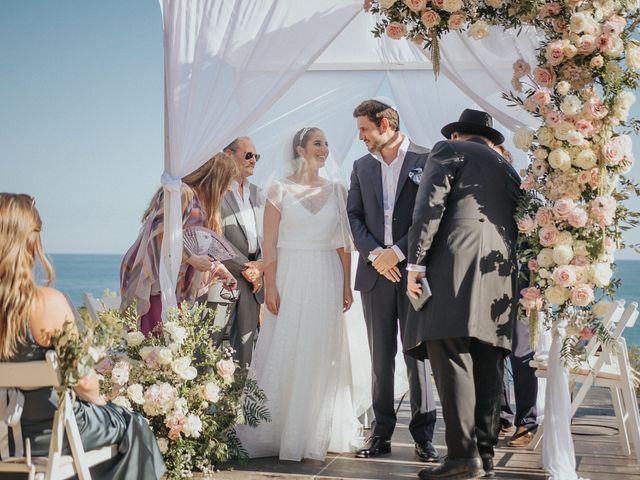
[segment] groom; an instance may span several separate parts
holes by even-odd
[[[406,295],[406,278],[407,234],[420,178],[429,150],[414,144],[403,134],[399,132],[399,115],[390,100],[380,97],[361,103],[354,111],[360,138],[371,152],[354,163],[347,203],[347,210],[355,245],[360,254],[354,287],[361,295],[372,363],[372,397],[375,420],[372,433],[363,446],[355,453],[358,458],[374,457],[391,451],[391,439],[396,423],[396,413],[394,407],[394,374],[398,327],[402,338],[410,315],[415,314]],[[415,452],[424,462],[435,462],[439,460],[438,453],[432,444],[436,413],[428,363],[405,356],[410,390],[411,418],[409,429],[415,442]]]

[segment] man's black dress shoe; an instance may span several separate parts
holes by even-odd
[[[438,452],[431,442],[427,441],[424,445],[418,444],[420,443],[415,443],[415,452],[418,457],[424,462],[431,463],[435,463],[440,460],[440,456]]]
[[[418,475],[421,480],[441,480],[439,479],[452,480],[473,479],[482,477],[486,474],[482,467],[482,460],[478,457],[466,458],[457,459],[447,458],[442,465],[432,469],[424,469],[420,471]]]
[[[391,441],[378,436],[370,436],[366,441],[362,447],[357,450],[355,454],[356,458],[369,458],[374,457],[385,454],[389,454],[391,451]]]
[[[495,473],[494,469],[493,458],[490,456],[485,456],[481,457],[483,469],[485,473],[484,477],[482,478],[491,478],[495,477]]]

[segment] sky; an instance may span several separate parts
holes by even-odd
[[[45,250],[50,253],[102,253],[123,254],[136,238],[140,225],[140,217],[159,182],[163,167],[163,56],[161,15],[158,0],[1,0],[0,6],[0,191],[28,193],[36,197],[37,206],[43,219],[43,238]],[[627,234],[627,243],[640,243],[640,233],[637,229]],[[637,163],[631,173],[631,178],[640,178],[640,168]],[[640,139],[634,138],[636,157],[640,159]],[[618,258],[640,258],[632,252],[622,252]],[[640,118],[640,105],[636,104],[631,113]],[[360,154],[357,145],[349,155],[356,159]],[[640,199],[629,204],[635,210],[640,209]]]

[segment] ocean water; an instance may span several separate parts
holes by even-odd
[[[89,292],[100,298],[106,288],[115,291],[119,291],[119,271],[122,255],[87,255],[65,254],[54,254],[49,256],[54,266],[56,273],[55,287],[67,294],[75,305],[83,305],[82,292]],[[618,260],[616,276],[622,279],[622,285],[618,292],[617,298],[625,299],[627,303],[634,301],[640,303],[640,260]],[[640,345],[640,320],[633,328],[625,330],[625,336],[629,345]]]

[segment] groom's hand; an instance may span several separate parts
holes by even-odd
[[[383,275],[393,268],[399,263],[399,259],[395,252],[392,248],[386,248],[379,253],[375,259],[372,264],[373,266],[379,274]]]
[[[421,288],[420,280],[426,276],[425,272],[408,271],[407,280],[407,292],[413,299],[418,299],[422,293],[422,286]]]

